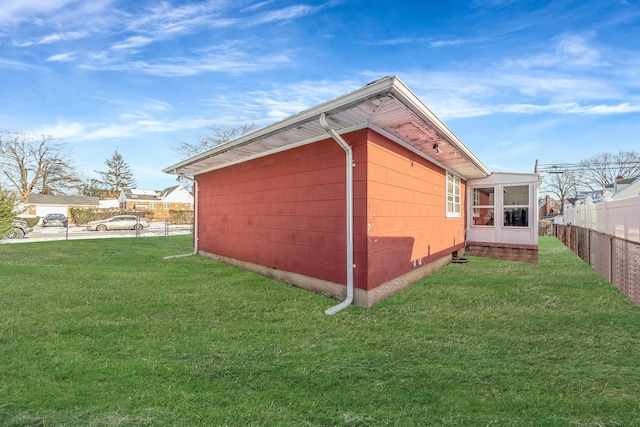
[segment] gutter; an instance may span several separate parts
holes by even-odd
[[[346,156],[346,233],[347,237],[346,246],[347,292],[346,299],[337,305],[325,310],[325,314],[332,315],[342,310],[352,304],[354,297],[354,285],[353,270],[355,266],[353,263],[353,169],[353,153],[351,147],[344,140],[328,123],[326,119],[326,113],[323,112],[319,118],[320,123],[327,133],[345,150]]]
[[[163,257],[163,259],[169,259],[185,257],[196,255],[198,252],[198,228],[198,211],[199,189],[197,180],[195,178],[190,178],[178,172],[174,168],[174,173],[184,179],[192,182],[194,186],[193,188],[194,194],[194,249],[192,253],[168,256]]]

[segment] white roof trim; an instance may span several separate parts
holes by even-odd
[[[396,76],[380,79],[348,94],[309,109],[180,162],[163,170],[168,173],[196,176],[203,173],[326,139],[329,137],[319,123],[319,116],[323,113],[327,114],[333,128],[340,134],[368,127],[426,158],[439,166],[452,171],[465,179],[486,177],[491,173],[441,120],[414,94]],[[442,154],[436,157],[433,146],[436,142],[441,148]]]

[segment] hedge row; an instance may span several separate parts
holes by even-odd
[[[155,216],[153,211],[145,211],[126,209],[94,209],[75,207],[70,208],[70,222],[79,225],[84,225],[92,221],[101,220],[109,218],[116,215],[134,215],[154,222]],[[169,224],[191,224],[193,217],[193,212],[188,210],[169,210]]]

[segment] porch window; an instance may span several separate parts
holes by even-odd
[[[447,185],[446,189],[447,195],[447,206],[446,217],[460,217],[461,213],[460,181],[460,178],[449,172],[447,172]]]
[[[504,186],[504,196],[503,223],[505,227],[529,227],[529,185],[522,185],[520,186]]]
[[[473,225],[490,226],[494,226],[495,206],[495,187],[484,187],[480,188],[474,188],[473,193]]]

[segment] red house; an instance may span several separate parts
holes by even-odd
[[[367,308],[412,284],[451,261],[455,254],[461,255],[467,246],[474,254],[513,258],[537,261],[537,198],[538,174],[516,175],[492,174],[458,138],[396,77],[386,77],[334,100],[324,103],[169,167],[163,171],[194,179],[196,191],[196,213],[195,252],[307,289],[345,301],[326,312],[331,314],[352,303]],[[501,196],[514,177],[516,182],[512,187],[524,193],[508,208]],[[512,221],[476,224],[471,219],[481,212]],[[500,197],[479,198],[488,191]]]

